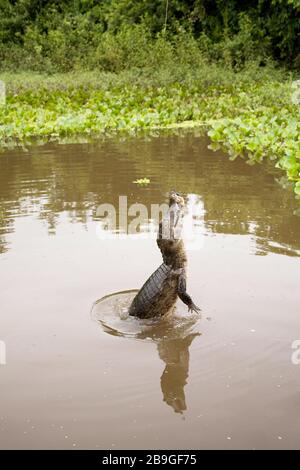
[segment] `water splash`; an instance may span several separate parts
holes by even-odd
[[[169,315],[162,318],[144,319],[140,319],[129,315],[129,307],[138,290],[127,290],[118,292],[105,296],[94,303],[91,312],[91,318],[102,326],[103,331],[111,335],[157,342],[163,339],[170,339],[183,338],[191,334],[200,334],[198,330],[199,324],[199,315],[184,312],[186,306],[178,307]]]

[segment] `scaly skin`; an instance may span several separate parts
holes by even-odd
[[[178,237],[176,230],[178,226],[184,201],[182,197],[175,192],[171,192],[170,197],[169,210],[162,222],[160,224],[157,242],[158,246],[161,251],[164,261],[154,273],[149,278],[142,287],[134,299],[129,309],[129,314],[141,318],[150,318],[163,316],[170,312],[174,309],[178,297],[189,307],[189,311],[193,311],[199,313],[200,309],[195,305],[186,290],[186,271],[187,259],[182,239]]]

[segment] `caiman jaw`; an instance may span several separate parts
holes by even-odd
[[[184,198],[176,192],[174,191],[173,190],[170,194],[170,198],[169,205],[171,206],[174,202],[178,204],[183,207],[185,204]]]

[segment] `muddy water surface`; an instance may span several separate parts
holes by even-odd
[[[0,448],[114,449],[159,448],[300,448],[300,366],[292,363],[292,342],[300,338],[300,225],[299,208],[292,192],[278,184],[282,174],[263,166],[250,167],[240,160],[231,163],[226,156],[210,152],[204,139],[193,133],[180,136],[108,140],[91,144],[34,146],[27,151],[8,151],[0,156],[0,339],[6,346],[6,365],[0,365]],[[185,305],[178,305],[179,317],[168,323],[142,325],[115,322],[115,312],[109,302],[105,311],[107,324],[111,308],[113,325],[106,326],[91,310],[92,304],[103,296],[139,288],[162,261],[153,238],[144,236],[147,219],[135,239],[125,234],[103,237],[96,210],[100,203],[109,203],[118,209],[119,195],[128,195],[128,204],[143,203],[150,210],[151,204],[163,202],[167,191],[173,188],[186,193],[196,210],[194,243],[187,243],[189,260],[188,291],[202,310],[202,319],[188,318]],[[133,180],[149,177],[152,183],[146,187],[138,187]],[[118,233],[126,230],[121,222],[116,228]]]

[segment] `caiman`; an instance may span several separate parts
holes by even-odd
[[[181,237],[181,223],[183,214],[184,198],[176,192],[172,191],[169,198],[169,208],[165,216],[159,225],[159,229],[157,239],[157,244],[162,254],[163,262],[155,272],[148,279],[141,288],[133,300],[129,310],[129,315],[141,318],[148,318],[161,317],[173,311],[178,297],[188,306],[189,311],[193,311],[199,313],[201,309],[196,306],[186,290],[186,274],[187,258],[183,241]]]

